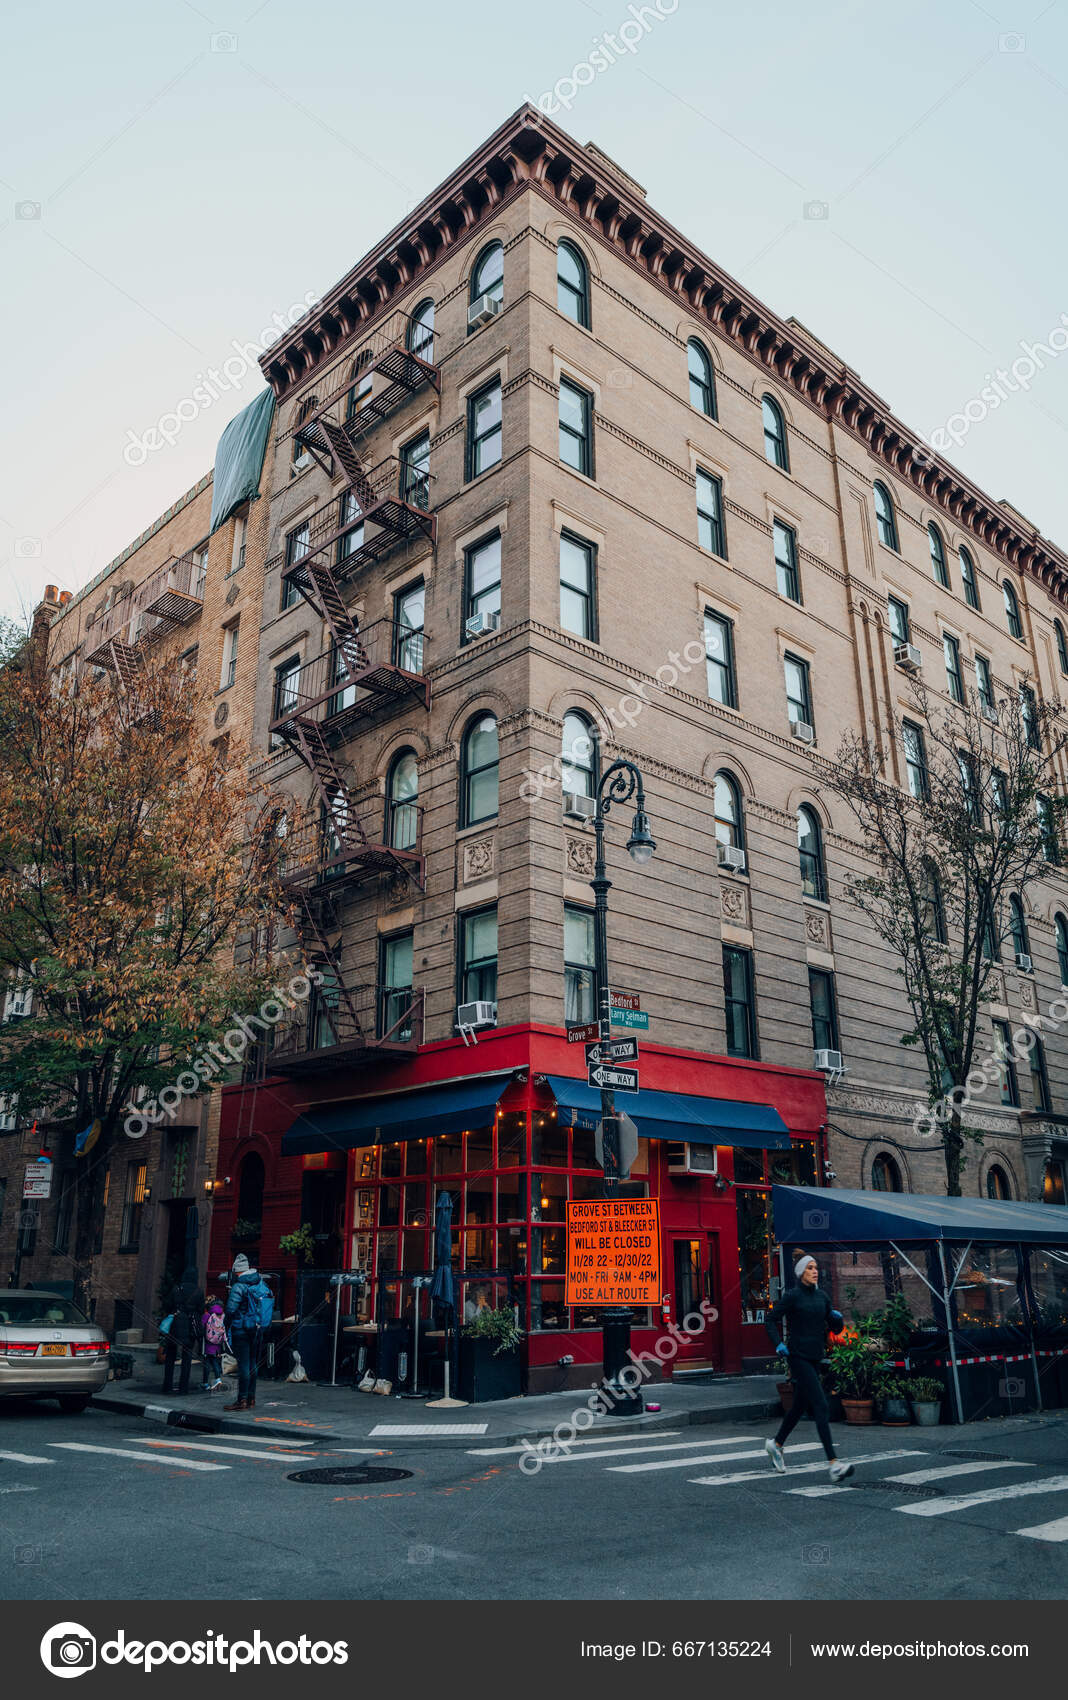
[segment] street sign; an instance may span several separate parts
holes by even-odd
[[[623,1112],[614,1117],[618,1127],[619,1173],[623,1177],[627,1176],[638,1155],[638,1133],[635,1123]],[[605,1169],[604,1139],[605,1120],[598,1122],[595,1134],[595,1152],[598,1165]]]
[[[51,1192],[53,1165],[49,1160],[41,1160],[26,1164],[23,1187],[23,1199],[50,1199]]]
[[[588,1066],[588,1084],[595,1088],[637,1092],[639,1080],[637,1069],[612,1067],[602,1064]]]
[[[587,1044],[585,1050],[587,1065],[592,1065],[604,1062],[609,1063],[632,1062],[636,1064],[638,1060],[638,1044],[634,1038],[615,1038],[604,1042]]]
[[[643,1198],[572,1201],[567,1204],[567,1303],[581,1305],[601,1305],[658,1304],[661,1299],[661,1274],[658,1200]]]
[[[585,1042],[597,1039],[599,1034],[599,1025],[597,1021],[567,1026],[567,1043]]]
[[[614,1026],[621,1026],[626,1028],[647,1030],[649,1026],[649,1015],[636,1010],[612,1007],[610,1014],[611,1022]]]
[[[634,994],[610,991],[609,996],[610,1006],[615,1009],[624,1009],[636,1011],[640,1011],[641,1007],[640,996]]]

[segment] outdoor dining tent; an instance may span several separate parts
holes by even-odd
[[[1068,1254],[1068,1208],[976,1198],[774,1185],[772,1195],[775,1238],[780,1245],[814,1251],[820,1246],[836,1250],[887,1248],[896,1254],[926,1286],[944,1314],[956,1418],[964,1422],[958,1347],[951,1306],[953,1293],[969,1252],[975,1244],[1013,1247],[1017,1253],[1021,1305],[1039,1409],[1042,1399],[1034,1335],[1034,1306],[1029,1297],[1028,1248],[1059,1248]],[[927,1264],[927,1274],[915,1261],[922,1256]]]

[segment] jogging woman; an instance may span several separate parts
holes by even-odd
[[[814,1258],[806,1254],[797,1261],[794,1271],[798,1284],[786,1290],[766,1317],[766,1327],[775,1344],[777,1356],[788,1358],[794,1391],[791,1409],[784,1417],[775,1438],[764,1443],[771,1463],[778,1474],[787,1471],[782,1447],[802,1416],[812,1416],[829,1464],[830,1481],[838,1483],[854,1473],[853,1465],[836,1459],[829,1422],[829,1407],[820,1379],[820,1365],[825,1353],[828,1333],[839,1332],[844,1320],[841,1313],[833,1309],[826,1294],[818,1286],[818,1269]],[[783,1341],[782,1324],[786,1323],[787,1343]]]

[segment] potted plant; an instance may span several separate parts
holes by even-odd
[[[875,1332],[876,1320],[870,1317],[861,1321],[853,1328],[847,1328],[835,1339],[828,1360],[835,1388],[841,1397],[844,1417],[848,1424],[870,1424],[873,1420],[873,1383],[879,1358],[885,1353],[885,1340]]]
[[[909,1426],[912,1419],[908,1401],[909,1383],[905,1378],[889,1372],[880,1372],[876,1375],[873,1390],[880,1407],[880,1421],[885,1426]]]
[[[236,1244],[245,1243],[251,1243],[259,1239],[261,1231],[262,1222],[241,1218],[236,1218],[231,1231],[231,1242]]]
[[[459,1373],[459,1396],[469,1402],[481,1402],[518,1396],[521,1391],[521,1367],[519,1346],[523,1333],[509,1304],[496,1308],[489,1306],[480,1309],[460,1330]]]
[[[937,1378],[917,1376],[910,1379],[907,1385],[916,1423],[921,1426],[936,1426],[940,1423],[943,1394],[943,1385]]]
[[[279,1249],[284,1255],[303,1256],[306,1263],[310,1263],[314,1255],[316,1238],[309,1223],[303,1223],[299,1229],[290,1234],[280,1236]]]

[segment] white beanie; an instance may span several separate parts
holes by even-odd
[[[816,1260],[811,1255],[807,1254],[801,1257],[796,1263],[794,1269],[795,1277],[799,1280],[807,1266],[811,1264],[815,1266]]]
[[[247,1256],[240,1252],[235,1258],[232,1267],[232,1272],[236,1277],[248,1272],[250,1266]]]

